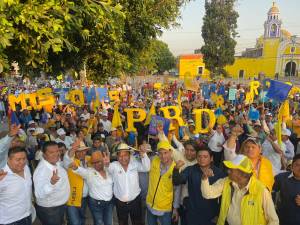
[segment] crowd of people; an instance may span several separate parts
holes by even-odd
[[[246,89],[244,85],[213,81],[216,93],[223,86],[225,103],[222,109],[223,121],[219,120],[207,133],[197,133],[193,109],[198,108],[206,108],[216,110],[214,102],[203,97],[201,89],[192,92],[176,82],[171,83],[160,89],[154,89],[150,82],[134,88],[132,84],[120,85],[110,85],[113,90],[125,90],[128,95],[115,102],[106,100],[96,108],[88,104],[81,106],[56,104],[52,111],[19,109],[13,115],[17,117],[13,121],[9,112],[8,94],[34,90],[37,86],[9,87],[9,92],[2,94],[0,100],[0,114],[2,122],[8,118],[10,124],[8,133],[2,132],[0,138],[0,225],[31,225],[36,214],[42,225],[86,225],[87,209],[91,212],[94,225],[130,224],[137,225],[169,225],[173,224],[190,225],[278,225],[300,225],[300,148],[298,144],[300,137],[300,123],[299,96],[295,95],[290,100],[290,118],[280,124],[280,138],[276,131],[279,104],[271,101],[261,101],[258,96],[251,105],[244,103]],[[137,132],[126,132],[127,123],[125,108],[142,108],[148,111],[154,105],[156,115],[161,115],[160,106],[179,105],[185,126],[179,126],[176,120],[171,121],[173,126],[166,132],[159,123],[156,128],[157,135],[148,135],[149,124],[145,125],[145,121],[133,123]],[[118,109],[121,115],[122,125],[115,126],[112,122],[115,104],[119,105]],[[237,88],[236,101],[229,100],[226,96],[230,87]],[[253,108],[259,112],[259,117],[254,120],[249,113]],[[204,115],[201,122],[203,127],[207,127],[210,119]],[[113,221],[114,208],[116,211],[117,221]]]

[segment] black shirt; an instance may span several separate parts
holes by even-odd
[[[295,225],[300,224],[300,206],[297,206],[295,200],[296,196],[300,194],[300,180],[296,180],[292,175],[291,172],[287,172],[279,174],[275,177],[275,183],[273,189],[274,192],[280,192],[280,201],[278,205],[278,214],[280,222],[280,224],[289,225]]]

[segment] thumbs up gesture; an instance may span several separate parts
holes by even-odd
[[[59,178],[57,169],[53,171],[53,174],[50,181],[51,184],[54,185],[59,181],[60,177]]]

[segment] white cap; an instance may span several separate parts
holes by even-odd
[[[35,132],[37,130],[34,128],[28,128],[28,132]]]
[[[283,129],[282,130],[281,135],[291,136],[291,131],[289,129],[285,128]]]
[[[59,136],[66,135],[66,133],[64,129],[62,128],[61,128],[57,130],[57,133]]]
[[[44,129],[42,128],[36,128],[36,134],[38,135],[39,134],[43,134],[44,133]]]
[[[36,122],[32,120],[28,122],[28,125],[36,124],[34,123]]]
[[[104,111],[100,114],[103,116],[108,116],[108,112],[106,111]]]

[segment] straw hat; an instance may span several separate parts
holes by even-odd
[[[84,144],[85,143],[81,141],[79,147],[76,151],[84,151],[89,149],[91,148],[87,146]]]

